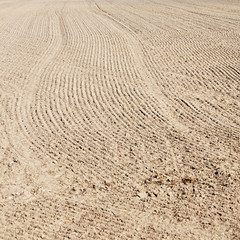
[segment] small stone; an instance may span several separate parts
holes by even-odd
[[[139,193],[138,192],[138,196],[141,198],[146,198],[148,196],[146,192],[143,191]]]
[[[110,180],[106,180],[105,179],[104,184],[109,187],[111,185],[111,181]]]
[[[13,165],[14,161],[12,161],[7,165],[10,167]]]

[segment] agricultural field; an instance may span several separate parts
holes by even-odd
[[[240,240],[240,234],[240,0],[47,0],[0,0],[0,239],[7,240],[98,239],[187,240]]]

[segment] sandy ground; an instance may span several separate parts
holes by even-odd
[[[6,240],[19,239],[138,239],[225,240],[240,239],[240,46],[240,1],[215,0],[74,0],[0,0],[0,239]]]

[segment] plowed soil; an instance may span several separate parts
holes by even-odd
[[[0,0],[0,240],[52,239],[128,239],[225,240],[240,239],[240,65],[240,2],[235,0],[25,0]]]

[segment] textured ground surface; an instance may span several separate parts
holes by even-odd
[[[240,131],[240,1],[146,0],[0,0],[0,239],[182,239],[228,240],[240,239],[240,159],[239,141]]]

